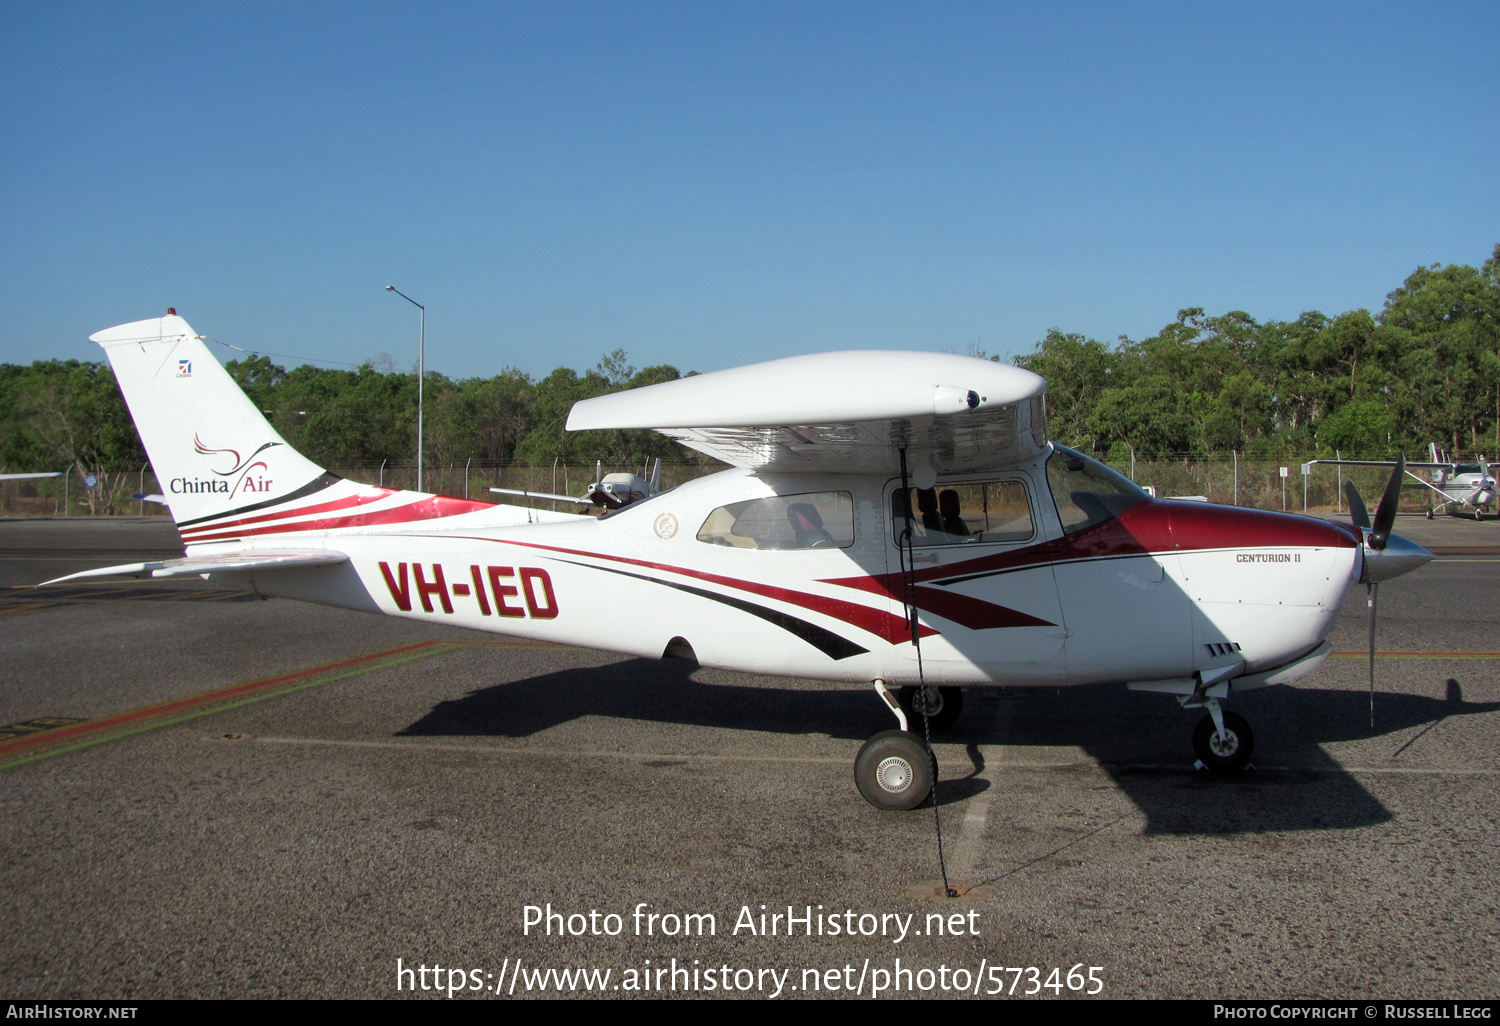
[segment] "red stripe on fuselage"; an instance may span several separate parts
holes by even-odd
[[[338,500],[296,508],[290,508],[271,513],[212,524],[205,524],[180,530],[182,538],[221,531],[233,527],[299,516],[330,512],[380,501],[398,493],[391,489],[376,489],[373,494],[361,493]]]
[[[1359,543],[1350,530],[1340,525],[1293,515],[1191,502],[1149,501],[1135,505],[1119,516],[1063,538],[951,564],[917,570],[913,576],[917,582],[943,581],[1043,566],[1063,562],[1215,549],[1287,547],[1355,548]],[[902,573],[823,580],[827,583],[898,598],[905,583]]]
[[[851,624],[894,644],[910,640],[910,630],[905,619],[889,612],[845,600],[797,591],[654,562],[561,547],[506,539],[476,539],[610,561],[677,574],[797,605]],[[923,638],[938,633],[924,624],[921,628]]]
[[[1170,519],[1172,540],[1177,551],[1217,549],[1277,547],[1357,548],[1362,540],[1351,526],[1291,514],[1211,505],[1194,502],[1159,502],[1152,505],[1167,507]]]
[[[341,517],[323,519],[237,531],[217,531],[211,535],[194,536],[190,541],[197,542],[311,531],[321,531],[399,523],[410,523],[453,516],[493,508],[493,504],[439,496],[434,496],[391,509]]]

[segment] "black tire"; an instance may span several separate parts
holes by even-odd
[[[1216,728],[1211,716],[1206,716],[1198,723],[1193,735],[1193,747],[1196,755],[1206,768],[1215,773],[1234,773],[1243,769],[1248,763],[1253,750],[1254,738],[1248,723],[1240,716],[1231,712],[1224,712],[1223,717],[1226,735],[1225,743],[1215,743]]]
[[[956,724],[963,711],[963,693],[961,688],[948,686],[934,688],[929,685],[928,692],[936,692],[935,708],[928,709],[928,720],[932,730],[940,732],[949,730]],[[914,734],[922,735],[922,710],[916,706],[920,689],[916,686],[902,686],[898,694],[898,700],[907,717],[909,727]]]
[[[903,811],[918,807],[930,796],[933,786],[932,761],[924,743],[917,735],[899,730],[890,730],[873,736],[861,747],[854,764],[855,782],[862,796],[879,809]]]

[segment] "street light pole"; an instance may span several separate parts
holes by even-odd
[[[416,491],[423,491],[423,398],[425,346],[425,306],[412,299],[389,284],[385,289],[396,294],[416,306],[420,312],[418,377],[419,394],[418,399],[418,435],[417,458],[417,474]]]

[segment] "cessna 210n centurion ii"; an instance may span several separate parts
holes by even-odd
[[[878,351],[809,355],[710,373],[582,401],[570,412],[569,430],[652,428],[733,467],[595,517],[358,485],[324,471],[285,443],[181,318],[172,313],[98,332],[187,548],[184,558],[111,567],[70,576],[227,577],[260,593],[655,658],[684,657],[715,668],[871,685],[900,725],[865,742],[854,764],[860,793],[880,808],[915,808],[931,793],[933,772],[922,723],[941,729],[959,715],[963,687],[1115,683],[1175,695],[1184,708],[1206,711],[1193,740],[1200,760],[1213,770],[1243,767],[1253,743],[1248,723],[1221,706],[1232,695],[1306,675],[1329,657],[1329,633],[1350,586],[1393,577],[1423,564],[1432,554],[1389,534],[1395,501],[1383,502],[1374,522],[1347,526],[1277,513],[1153,499],[1122,475],[1045,437],[1043,379],[1019,368],[957,355]]]

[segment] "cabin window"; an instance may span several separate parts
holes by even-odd
[[[1015,479],[987,482],[944,484],[932,489],[909,488],[905,493],[909,505],[903,509],[901,489],[892,494],[892,513],[894,536],[899,539],[905,528],[906,512],[910,508],[914,547],[1029,541],[1035,534],[1035,525],[1025,483]]]
[[[709,514],[697,535],[699,541],[738,548],[784,550],[850,547],[854,539],[854,516],[852,494],[845,490],[753,499],[720,507]]]
[[[1148,497],[1146,493],[1127,478],[1107,466],[1066,447],[1056,446],[1046,465],[1048,482],[1064,534],[1073,534],[1115,517]]]

